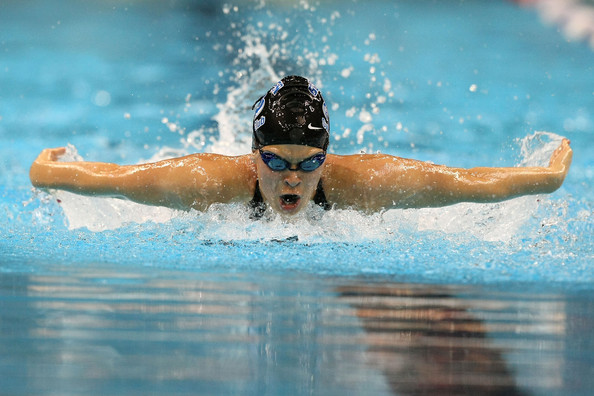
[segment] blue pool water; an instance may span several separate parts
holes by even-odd
[[[544,23],[535,9],[519,7],[508,1],[465,1],[265,2],[170,1],[3,2],[0,6],[0,335],[0,395],[57,394],[497,394],[586,395],[594,384],[594,307],[593,232],[594,53],[586,40],[569,39],[560,27]],[[245,153],[250,147],[251,104],[282,75],[291,73],[309,75],[323,91],[331,109],[332,151],[341,154],[377,151],[455,166],[543,165],[561,136],[571,138],[575,160],[564,186],[552,195],[527,197],[491,205],[463,204],[441,209],[395,210],[369,216],[346,210],[321,214],[313,208],[294,222],[249,220],[242,206],[216,206],[203,213],[185,213],[119,201],[32,190],[27,168],[43,148],[70,145],[68,157],[128,164],[196,152]]]

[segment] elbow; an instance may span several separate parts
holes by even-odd
[[[510,199],[526,195],[550,194],[558,190],[563,183],[563,178],[558,178],[556,177],[543,181],[516,185],[503,188],[493,195],[499,197],[501,200]]]
[[[565,173],[559,173],[551,175],[549,178],[540,182],[536,182],[529,184],[527,194],[549,194],[554,192],[558,190],[562,185],[564,181],[565,177]]]
[[[44,176],[44,172],[40,169],[42,167],[38,164],[34,163],[31,167],[29,173],[29,178],[31,182],[31,184],[35,187],[39,187],[39,188],[48,186]]]
[[[544,187],[542,192],[548,194],[552,193],[558,190],[562,185],[564,181],[564,177],[560,177],[562,178],[557,178],[546,185]]]

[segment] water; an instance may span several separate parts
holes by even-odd
[[[497,393],[581,395],[592,389],[594,308],[592,155],[594,92],[594,52],[580,35],[565,36],[566,29],[543,23],[536,11],[505,2],[300,2],[295,5],[234,2],[63,2],[59,5],[40,2],[3,2],[0,6],[0,203],[0,355],[0,394],[482,394]],[[339,154],[376,151],[456,166],[544,165],[560,136],[571,138],[575,160],[563,188],[549,196],[526,197],[491,205],[463,204],[441,209],[395,210],[370,216],[351,211],[318,212],[314,207],[295,221],[250,222],[242,205],[216,206],[201,214],[146,207],[119,200],[87,198],[61,192],[49,194],[31,190],[27,169],[42,148],[70,145],[69,157],[131,164],[204,150],[237,155],[249,151],[251,104],[280,76],[290,73],[309,75],[322,90],[331,107],[332,151]]]
[[[199,273],[193,271],[143,270],[134,266],[90,266],[70,268],[46,266],[44,273],[14,275],[3,284],[3,354],[1,362],[4,394],[104,394],[116,391],[128,394],[392,394],[461,394],[520,393],[521,388],[542,394],[585,394],[590,383],[588,362],[591,358],[591,340],[582,336],[592,325],[592,303],[586,304],[579,292],[571,296],[532,288],[512,291],[466,286],[389,283],[370,279],[334,278],[288,274],[282,277],[258,273]]]

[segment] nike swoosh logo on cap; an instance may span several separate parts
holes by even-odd
[[[309,123],[308,128],[309,129],[316,130],[320,130],[325,128],[322,127],[316,127],[311,125],[313,124]]]

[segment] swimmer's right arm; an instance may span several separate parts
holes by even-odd
[[[212,154],[197,154],[140,165],[121,165],[99,162],[57,162],[58,158],[66,152],[65,148],[44,149],[30,168],[30,180],[35,187],[49,189],[59,189],[90,196],[108,196],[124,198],[140,203],[186,210],[191,208],[203,210],[212,204],[219,202],[223,203],[244,200],[252,194],[255,183],[255,168],[250,156],[231,157]]]

